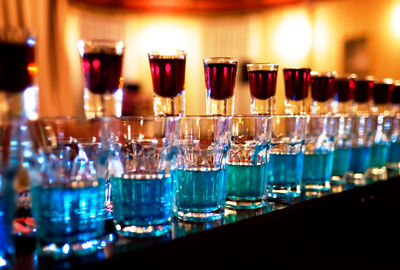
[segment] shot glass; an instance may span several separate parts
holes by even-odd
[[[334,99],[332,111],[334,113],[348,113],[348,114],[352,113],[354,100],[354,96],[355,82],[356,77],[355,74],[339,74],[335,76],[334,85]]]
[[[224,57],[211,57],[203,59],[205,78],[207,115],[234,115],[234,92],[236,80],[237,66],[238,61],[236,58]]]
[[[79,40],[78,47],[81,58],[83,72],[85,85],[84,92],[84,109],[86,117],[90,118],[108,116],[121,116],[122,106],[122,86],[123,80],[121,77],[123,65],[124,53],[124,44],[122,41],[108,40]]]
[[[351,154],[349,170],[343,177],[346,183],[349,187],[360,185],[365,185],[366,183],[365,172],[367,171],[371,157],[373,141],[373,136],[371,136],[373,131],[373,117],[369,114],[361,114],[357,115],[351,115],[351,128],[350,132],[351,142]]]
[[[334,82],[336,74],[335,72],[323,72],[311,71],[311,95],[310,114],[321,114],[330,113],[332,110],[332,104],[334,96]]]
[[[250,89],[251,97],[251,114],[273,114],[275,110],[275,102],[276,86],[277,76],[279,65],[274,63],[261,63],[257,64],[246,64],[249,80]]]
[[[31,88],[35,83],[35,79],[37,72],[37,67],[35,63],[35,40],[31,34],[22,29],[0,29],[0,113],[0,117],[7,116],[18,117],[22,116],[29,117],[26,112],[28,105],[24,100],[24,95],[30,87],[34,92],[38,88]],[[32,100],[32,96],[29,101],[34,106],[33,110],[37,110],[37,99]]]
[[[0,119],[0,240],[0,268],[4,268],[6,269],[10,268],[13,264],[15,252],[12,230],[12,225],[15,212],[15,192],[12,185],[12,180],[10,176],[9,156],[10,146],[11,120]]]
[[[285,112],[287,114],[307,114],[307,99],[310,85],[311,81],[311,68],[305,68],[291,67],[289,68],[284,68],[283,71],[285,87],[285,102],[284,100]]]
[[[97,251],[101,239],[105,233],[104,210],[104,200],[103,191],[98,182],[94,165],[89,159],[84,149],[78,146],[78,153],[72,158],[70,145],[46,149],[46,155],[43,156],[42,177],[33,179],[31,186],[33,215],[37,224],[37,254],[59,259],[90,254]]]
[[[302,179],[302,188],[305,192],[318,194],[319,193],[327,191],[330,189],[330,181],[332,174],[334,147],[334,141],[337,134],[339,117],[324,114],[326,115],[310,115],[308,120],[307,129],[307,136],[304,155],[304,163]]]
[[[267,198],[288,200],[292,200],[300,196],[302,175],[303,171],[304,155],[307,127],[308,115],[273,115],[273,119],[270,154],[268,178],[267,183]]]
[[[127,237],[139,237],[160,236],[165,234],[171,230],[171,222],[173,215],[174,199],[175,193],[172,172],[174,168],[177,149],[173,142],[177,132],[179,117],[144,117],[138,116],[136,117],[124,117],[120,119],[118,130],[118,136],[122,145],[121,153],[124,161],[124,173],[119,177],[112,177],[111,181],[113,190],[112,197],[114,209],[113,214],[115,227],[119,235]]]
[[[400,173],[400,114],[397,114],[392,116],[392,123],[390,132],[390,136],[391,142],[389,151],[388,158],[386,165],[388,177],[398,176]]]
[[[371,149],[371,156],[366,174],[366,177],[370,180],[375,181],[384,180],[388,179],[387,178],[386,162],[387,164],[391,143],[391,137],[390,133],[392,121],[392,116],[380,114],[371,116],[372,120],[372,134],[371,134],[373,142]]]
[[[176,200],[174,212],[178,219],[185,221],[201,222],[218,220],[222,218],[225,210],[226,194],[226,166],[228,162],[231,137],[232,121],[232,117],[228,116],[204,116],[185,116],[180,120],[179,129],[179,134],[177,138],[178,151],[177,166],[174,172],[174,180],[176,183]]]
[[[242,115],[233,116],[231,146],[229,157],[229,162],[227,168],[227,185],[226,206],[235,209],[256,209],[264,206],[266,197],[267,170],[272,127],[272,117],[260,115],[248,116]]]
[[[154,114],[157,116],[166,115],[164,116],[185,115],[185,78],[186,56],[186,51],[177,50],[177,51],[166,52],[154,51],[148,54],[154,94],[153,98],[154,106]]]

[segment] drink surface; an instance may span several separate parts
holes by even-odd
[[[276,91],[277,71],[261,70],[258,70],[254,71],[250,71],[248,72],[250,87],[250,91],[252,96],[258,99],[266,99],[275,96]]]
[[[235,84],[237,68],[237,64],[221,63],[209,63],[204,64],[205,76],[205,82],[208,96],[213,99],[222,100],[232,97],[234,93]]]
[[[345,173],[349,171],[350,165],[351,155],[352,151],[351,148],[337,148],[334,150],[333,157],[333,164],[332,175],[335,176],[341,176]]]
[[[15,93],[22,92],[26,88],[32,83],[32,78],[29,71],[30,64],[33,64],[34,56],[33,47],[26,44],[22,44],[0,43],[0,90],[4,90],[8,92]]]
[[[327,181],[329,181],[331,177],[332,173],[333,157],[333,151],[328,153],[320,154],[304,154],[304,162],[302,182],[304,184],[308,184],[325,185]]]
[[[364,173],[368,168],[369,163],[371,158],[371,147],[368,147],[365,146],[361,147],[355,147],[351,148],[351,158],[349,171],[356,173]]]
[[[97,94],[109,94],[113,93],[118,90],[120,83],[122,68],[123,56],[115,54],[107,53],[85,53],[83,57],[83,67],[85,80],[86,84],[86,88],[90,91]]]
[[[34,217],[38,225],[37,235],[41,241],[60,244],[65,243],[78,243],[93,240],[103,235],[105,231],[103,218],[104,208],[104,197],[98,186],[77,188],[35,186],[32,189],[33,211]]]
[[[324,102],[334,97],[334,79],[333,77],[325,76],[317,76],[311,78],[311,96],[313,100],[321,102]]]
[[[178,210],[185,212],[210,212],[218,210],[224,207],[226,194],[226,169],[219,169],[217,170],[202,171],[198,170],[175,170],[174,175],[177,187],[177,197],[176,202]]]
[[[173,214],[174,192],[172,177],[166,177],[158,175],[149,175],[149,178],[112,178],[111,181],[112,185],[113,215],[115,220],[118,224],[122,224],[128,226],[132,225],[137,226],[143,226],[156,225],[168,222]]]
[[[234,200],[241,200],[248,201],[257,200],[261,198],[265,195],[266,189],[267,165],[227,165],[227,198]]]
[[[302,100],[307,97],[308,93],[308,89],[310,84],[311,79],[310,72],[311,70],[307,68],[297,69],[286,68],[283,69],[285,85],[285,94],[287,99],[295,101]]]
[[[167,58],[153,58],[149,59],[154,92],[158,95],[162,97],[174,97],[180,94],[184,90],[185,76],[185,67],[186,61],[185,59]]]

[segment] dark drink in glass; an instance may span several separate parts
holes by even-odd
[[[277,76],[279,64],[267,63],[265,64],[247,64],[247,69],[249,81],[251,97],[251,114],[270,114],[274,113]]]
[[[233,58],[223,57],[212,57],[204,59],[204,65],[205,79],[207,102],[207,114],[214,115],[231,115],[234,111],[234,91],[236,79],[237,67],[237,60]]]
[[[307,98],[311,80],[311,68],[284,68],[283,70],[285,86],[285,113],[292,114],[302,114],[306,113],[306,98]]]
[[[393,88],[391,98],[391,103],[394,105],[399,105],[400,103],[400,82],[396,82],[393,86]]]
[[[372,89],[372,98],[373,104],[372,109],[372,113],[377,114],[390,114],[391,106],[391,98],[394,86],[393,81],[392,79],[385,79],[381,81],[376,81]]]
[[[335,72],[311,72],[311,107],[310,111],[314,114],[323,113],[327,113],[331,111],[331,107],[334,96],[334,90]]]
[[[185,115],[185,78],[186,56],[186,51],[162,52],[154,51],[148,54],[154,94],[154,109],[155,115]]]
[[[90,118],[108,116],[121,116],[122,100],[122,80],[121,76],[123,67],[124,45],[122,41],[106,40],[89,40],[87,41],[79,41],[78,46],[81,57],[82,66],[85,84],[84,97],[84,108],[86,117]]]
[[[369,113],[371,110],[372,92],[374,85],[374,80],[372,76],[369,76],[369,77],[357,79],[355,80],[354,97],[354,113]]]
[[[336,105],[334,109],[334,112],[339,113],[351,113],[354,97],[355,80],[355,76],[353,75],[347,75],[343,76],[344,75],[336,77],[334,84],[334,98]]]

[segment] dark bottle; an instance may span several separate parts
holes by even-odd
[[[175,97],[181,93],[184,89],[185,77],[185,69],[186,59],[170,58],[163,58],[153,57],[149,59],[154,92],[158,95],[162,97],[166,97],[170,98]]]
[[[207,94],[210,98],[218,100],[223,100],[231,97],[234,95],[234,91],[236,78],[237,68],[237,64],[223,63],[204,63],[205,77],[205,82],[207,90]]]
[[[83,56],[83,65],[84,75],[86,83],[86,88],[91,92],[97,94],[111,94],[117,91],[119,87],[122,69],[123,56],[111,53],[101,52],[99,53],[85,53]]]
[[[276,95],[276,91],[277,71],[263,70],[256,70],[254,71],[250,71],[248,72],[250,87],[251,96],[258,99],[267,99]]]
[[[19,44],[0,42],[0,91],[5,91],[9,93],[20,93],[32,84],[32,71],[29,70],[34,66],[34,48],[28,44]]]

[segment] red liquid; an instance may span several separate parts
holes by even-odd
[[[34,65],[34,51],[33,47],[26,44],[20,44],[0,43],[0,90],[4,90],[8,92],[16,93],[21,92],[29,86],[30,86],[32,82],[32,78],[28,68]]]
[[[355,81],[354,96],[354,101],[361,103],[367,102],[371,99],[372,95],[372,91],[374,84],[374,82],[369,80],[357,80]]]
[[[86,53],[83,57],[83,66],[84,74],[86,85],[90,92],[98,94],[109,94],[113,93],[118,90],[119,87],[122,69],[123,56],[114,54],[102,53]]]
[[[353,79],[343,78],[336,78],[334,84],[334,96],[336,101],[341,102],[346,102],[353,99],[354,95],[354,92],[355,84]]]
[[[389,102],[391,97],[393,86],[392,84],[382,83],[375,83],[375,84],[372,90],[372,94],[373,100],[375,104],[385,104]]]
[[[400,104],[400,85],[395,85],[393,88],[391,99],[391,102],[394,104]]]
[[[295,101],[301,100],[307,97],[308,93],[308,89],[310,85],[311,76],[310,75],[311,70],[306,68],[298,69],[288,69],[283,69],[285,85],[285,94],[287,99]]]
[[[164,97],[168,97],[172,98],[180,94],[184,90],[185,74],[185,67],[186,59],[178,59],[152,58],[154,59],[149,59],[154,92],[158,95]]]
[[[235,82],[237,69],[237,64],[216,63],[211,64],[204,64],[205,74],[205,81],[207,89],[207,93],[209,97],[219,100],[223,100],[232,97],[234,93]]]
[[[249,71],[248,73],[250,84],[250,91],[252,96],[258,99],[267,99],[273,96],[275,96],[276,91],[277,71],[261,70],[257,70],[255,71]]]
[[[334,97],[334,77],[324,76],[317,76],[311,78],[311,95],[313,100],[320,102],[324,102]]]

